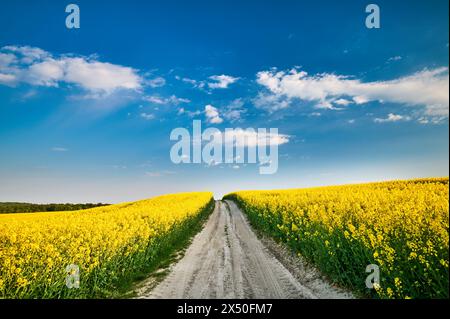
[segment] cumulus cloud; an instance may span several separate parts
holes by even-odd
[[[1,54],[0,59],[0,83],[8,85],[17,85],[21,83],[26,83],[37,86],[44,86],[57,87],[63,83],[71,85],[75,85],[89,92],[98,97],[102,94],[109,94],[117,90],[139,90],[143,84],[143,78],[139,75],[137,70],[129,67],[98,61],[92,57],[77,57],[65,55],[55,56],[39,48],[11,46],[6,46],[0,49]]]
[[[409,121],[411,118],[408,116],[404,116],[396,114],[390,113],[389,113],[387,117],[388,118],[376,118],[375,117],[374,122],[379,123],[392,122],[405,121]]]
[[[208,122],[212,124],[219,124],[223,122],[223,119],[221,118],[217,108],[211,105],[206,105],[204,111]]]
[[[14,85],[17,81],[16,71],[16,67],[14,65],[18,62],[17,58],[14,54],[10,53],[2,53],[0,50],[0,84],[11,86],[15,86]]]
[[[63,80],[64,74],[64,62],[51,59],[49,59],[43,62],[36,63],[28,67],[26,71],[22,72],[22,76],[23,80],[29,83],[34,85],[47,86],[57,86],[59,81]]]
[[[351,103],[362,104],[373,101],[396,103],[406,105],[424,107],[427,114],[433,116],[448,116],[449,110],[449,76],[447,67],[442,67],[428,70],[428,69],[406,76],[391,80],[367,82],[351,77],[327,73],[311,75],[304,71],[293,69],[288,72],[273,70],[258,72],[257,77],[257,82],[267,89],[268,93],[261,93],[255,105],[266,103],[277,109],[287,107],[293,99],[297,99],[314,103],[317,108],[332,108],[336,105],[344,106]]]
[[[239,78],[227,75],[221,74],[223,75],[214,75],[209,77],[209,79],[213,81],[212,82],[208,82],[208,87],[211,89],[224,89],[228,88],[228,86],[236,82]]]
[[[37,60],[41,60],[47,58],[51,56],[50,53],[49,53],[42,49],[34,47],[26,46],[17,46],[9,45],[11,46],[6,46],[1,49],[7,51],[11,52],[15,54],[19,57],[21,62],[26,64],[30,64]]]
[[[17,60],[17,59],[15,55],[10,53],[8,54],[4,53],[0,53],[0,67],[7,67],[12,64],[16,62]]]
[[[110,92],[119,89],[126,89],[135,90],[141,88],[141,84],[142,80],[135,70],[131,68],[113,64],[95,61],[89,61],[83,58],[70,58],[62,60],[65,64],[65,75],[64,80],[70,83],[75,83],[88,90],[95,91],[101,91]]]

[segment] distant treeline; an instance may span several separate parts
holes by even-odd
[[[0,202],[0,214],[13,213],[18,213],[41,212],[64,211],[70,211],[90,208],[109,205],[110,204],[99,203],[93,204],[95,203],[75,204],[68,203],[62,204],[34,204],[30,203],[8,202]]]

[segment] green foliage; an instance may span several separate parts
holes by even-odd
[[[31,203],[11,202],[0,202],[0,214],[17,213],[43,212],[62,211],[69,211],[86,209],[103,206],[109,205],[110,204],[98,203],[94,203],[74,204],[70,203],[58,204],[53,203],[47,204],[35,204]]]

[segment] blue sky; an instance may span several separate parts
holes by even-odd
[[[241,189],[272,189],[434,176],[448,176],[449,155],[448,116],[448,1],[375,1],[381,11],[381,29],[365,28],[366,1],[145,1],[74,1],[81,10],[81,29],[66,29],[65,1],[2,1],[0,14],[0,201],[65,202],[118,202],[183,191],[212,190],[218,198],[225,193]],[[173,164],[168,154],[174,142],[169,140],[170,131],[177,127],[191,128],[193,119],[202,120],[203,127],[232,128],[278,128],[289,140],[279,145],[279,168],[275,175],[260,175],[256,164],[236,165]]]

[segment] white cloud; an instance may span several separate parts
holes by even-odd
[[[56,152],[67,152],[68,150],[67,148],[59,147],[53,147],[51,150],[51,151]]]
[[[50,53],[47,52],[39,48],[27,46],[6,46],[2,48],[2,50],[12,52],[16,54],[20,57],[21,62],[26,64],[30,64],[37,60],[41,60],[45,58],[51,57]]]
[[[324,100],[326,101],[321,101],[316,104],[315,107],[318,109],[323,109],[336,110],[340,110],[343,108],[338,108],[333,105],[332,101],[330,101]]]
[[[440,104],[429,104],[431,105],[427,105],[425,111],[425,115],[433,116],[438,117],[448,117],[449,111],[448,106],[446,107],[444,107]],[[447,93],[448,95],[448,90]]]
[[[58,82],[64,78],[64,62],[51,59],[46,60],[46,61],[34,64],[29,67],[27,71],[23,73],[24,78],[28,83],[36,85],[45,86],[58,86]]]
[[[144,97],[144,101],[145,100],[151,103],[156,104],[165,104],[165,100],[164,99],[157,96],[147,96],[149,97]]]
[[[153,88],[160,87],[164,86],[166,84],[166,80],[164,78],[160,77],[156,77],[156,78],[148,80],[146,80],[146,84]]]
[[[9,85],[7,86],[12,86],[16,83],[17,79],[17,77],[13,74],[6,74],[0,73],[0,84]]]
[[[140,118],[141,117],[146,120],[153,120],[155,117],[155,115],[153,114],[143,112],[143,113],[140,114]]]
[[[223,113],[223,117],[228,120],[232,122],[241,120],[242,114],[246,112],[247,111],[243,108],[244,104],[243,100],[240,98],[234,100],[226,107],[224,112]]]
[[[150,96],[144,97],[144,100],[156,104],[169,104],[178,105],[182,103],[189,103],[191,102],[189,99],[176,97],[177,96],[173,95],[167,98],[163,98],[158,96]]]
[[[190,84],[194,87],[196,88],[203,89],[205,86],[205,82],[203,81],[198,81],[194,79],[191,79],[186,77],[182,78],[179,76],[175,76],[176,79],[186,83]]]
[[[396,114],[390,113],[389,113],[387,117],[388,118],[376,118],[375,117],[374,122],[379,123],[392,122],[405,121],[409,121],[411,118],[408,116],[404,116]]]
[[[400,56],[392,56],[394,57],[390,57],[388,60],[388,62],[395,61],[403,60],[402,59],[402,57]]]
[[[281,145],[285,144],[289,142],[290,136],[285,134],[274,134],[270,132],[260,132],[253,130],[245,130],[240,128],[236,128],[232,132],[226,131],[223,133],[219,133],[215,134],[214,140],[220,141],[222,137],[224,143],[238,146],[240,145],[236,145],[236,141],[246,141],[246,146],[249,147],[261,146],[270,145]]]
[[[203,113],[199,110],[193,111],[189,111],[185,110],[184,113],[188,115],[189,117],[193,118],[202,114]]]
[[[223,120],[220,116],[218,110],[218,109],[211,105],[206,105],[204,110],[205,112],[206,117],[209,123],[214,124],[219,124],[223,122]]]
[[[351,98],[357,105],[373,101],[386,102],[425,107],[429,113],[449,116],[449,79],[447,66],[430,70],[426,69],[408,76],[401,77],[394,80],[367,82],[351,77],[326,73],[311,75],[304,71],[293,69],[288,72],[274,70],[258,72],[256,81],[270,92],[271,96],[262,95],[265,101],[281,102],[283,103],[273,103],[276,109],[286,107],[286,101],[291,102],[294,98],[314,103],[319,108],[329,107],[334,103],[342,103],[343,99]]]
[[[213,75],[208,78],[214,82],[208,82],[208,87],[211,89],[224,89],[228,88],[228,86],[236,82],[239,78],[226,75],[222,74],[223,75]]]
[[[192,118],[202,114],[202,112],[198,110],[194,111],[186,110],[186,109],[182,107],[178,109],[177,115],[181,115],[185,114]]]
[[[0,53],[0,67],[6,67],[16,62],[17,60],[16,56],[14,54],[8,53]]]
[[[245,111],[243,110],[227,110],[229,111],[225,112],[223,116],[228,120],[233,121],[235,121],[241,119],[241,114]]]
[[[37,91],[34,89],[32,89],[22,94],[21,95],[21,100],[24,101],[32,98],[36,96],[37,95]]]
[[[231,84],[235,83],[239,78],[227,75],[221,74],[223,75],[214,75],[209,77],[207,81],[203,80],[197,80],[185,77],[175,76],[175,79],[190,84],[195,88],[204,90],[207,86],[210,89],[224,89],[228,88]]]
[[[355,102],[357,104],[364,104],[369,102],[369,99],[363,96],[356,96],[354,97],[353,98],[353,102]]]
[[[445,118],[447,117],[431,116],[433,117],[427,116],[423,116],[425,117],[420,117],[417,121],[421,124],[432,124],[437,125],[435,124],[440,124],[447,119]]]
[[[69,83],[75,83],[90,91],[97,91],[109,93],[117,89],[125,89],[136,90],[141,88],[142,79],[140,77],[134,69],[128,67],[95,61],[88,61],[83,58],[70,58],[62,60],[65,62],[65,75],[64,80]]]
[[[352,103],[353,102],[342,98],[340,99],[338,99],[334,101],[335,104],[343,106],[346,106]]]
[[[138,71],[132,68],[109,63],[101,62],[92,57],[75,57],[66,55],[62,55],[55,57],[49,53],[39,48],[10,46],[5,46],[0,50],[7,53],[2,53],[0,65],[0,83],[4,84],[13,85],[21,83],[26,83],[37,86],[51,86],[58,87],[61,83],[70,84],[74,84],[89,92],[91,96],[100,97],[111,93],[117,90],[132,90],[136,91],[140,89],[144,82],[143,78],[138,74]],[[15,59],[12,59],[11,55],[15,55]]]
[[[253,100],[253,103],[255,107],[262,109],[268,110],[269,112],[273,112],[284,109],[288,108],[290,106],[290,102],[288,98],[282,95],[274,94],[268,94],[260,92]]]

